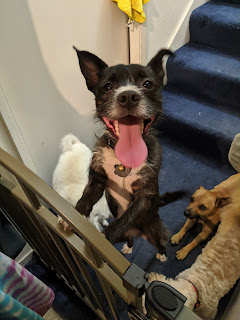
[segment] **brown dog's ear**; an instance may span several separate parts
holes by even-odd
[[[173,54],[170,50],[164,49],[162,49],[153,57],[147,65],[149,67],[150,67],[159,79],[162,85],[163,84],[164,70],[163,72],[162,60],[165,54],[166,55],[173,55]]]
[[[230,199],[229,197],[227,198],[217,198],[216,201],[216,206],[217,208],[221,208],[229,204],[230,203]]]
[[[73,46],[77,54],[81,71],[86,81],[87,86],[90,91],[94,92],[95,88],[104,69],[108,68],[108,65],[99,58],[93,54],[89,52],[85,51],[80,51],[75,47]]]

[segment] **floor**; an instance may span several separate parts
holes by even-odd
[[[44,317],[45,320],[63,320],[55,310],[51,308],[46,314]]]

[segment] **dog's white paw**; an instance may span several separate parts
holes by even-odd
[[[102,225],[103,227],[107,227],[109,224],[107,220],[106,219],[102,221]]]
[[[133,249],[133,247],[131,247],[129,248],[127,244],[124,244],[122,249],[121,250],[122,253],[125,254],[131,254]]]
[[[156,256],[156,258],[162,262],[166,262],[167,260],[167,258],[165,254],[163,254],[157,253]]]
[[[72,229],[69,224],[65,221],[59,216],[58,217],[58,224],[62,227],[64,231],[72,231]]]

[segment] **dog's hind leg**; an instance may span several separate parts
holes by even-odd
[[[145,235],[148,241],[157,248],[157,251],[156,258],[162,262],[164,262],[167,260],[166,253],[166,246],[168,234],[167,230],[163,224],[159,216],[155,219],[155,221],[151,224],[150,228],[145,229]]]

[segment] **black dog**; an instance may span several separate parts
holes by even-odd
[[[133,237],[141,235],[157,248],[157,258],[163,261],[165,260],[165,247],[167,239],[167,232],[159,217],[158,211],[159,207],[177,199],[183,195],[180,193],[166,194],[163,198],[159,196],[158,178],[161,161],[161,150],[152,124],[161,115],[162,99],[161,91],[163,84],[164,71],[162,65],[162,56],[172,54],[167,50],[162,50],[145,66],[135,64],[129,65],[118,65],[110,67],[95,55],[85,51],[79,51],[75,48],[77,54],[81,71],[85,78],[88,89],[94,93],[96,101],[96,118],[100,119],[106,126],[106,131],[97,141],[93,152],[93,156],[89,171],[89,181],[81,198],[76,205],[76,209],[85,216],[89,216],[93,206],[100,198],[106,189],[108,204],[113,215],[116,219],[104,231],[106,238],[113,244],[118,242],[127,241],[128,245],[124,247],[123,252],[129,253],[133,244]]]

